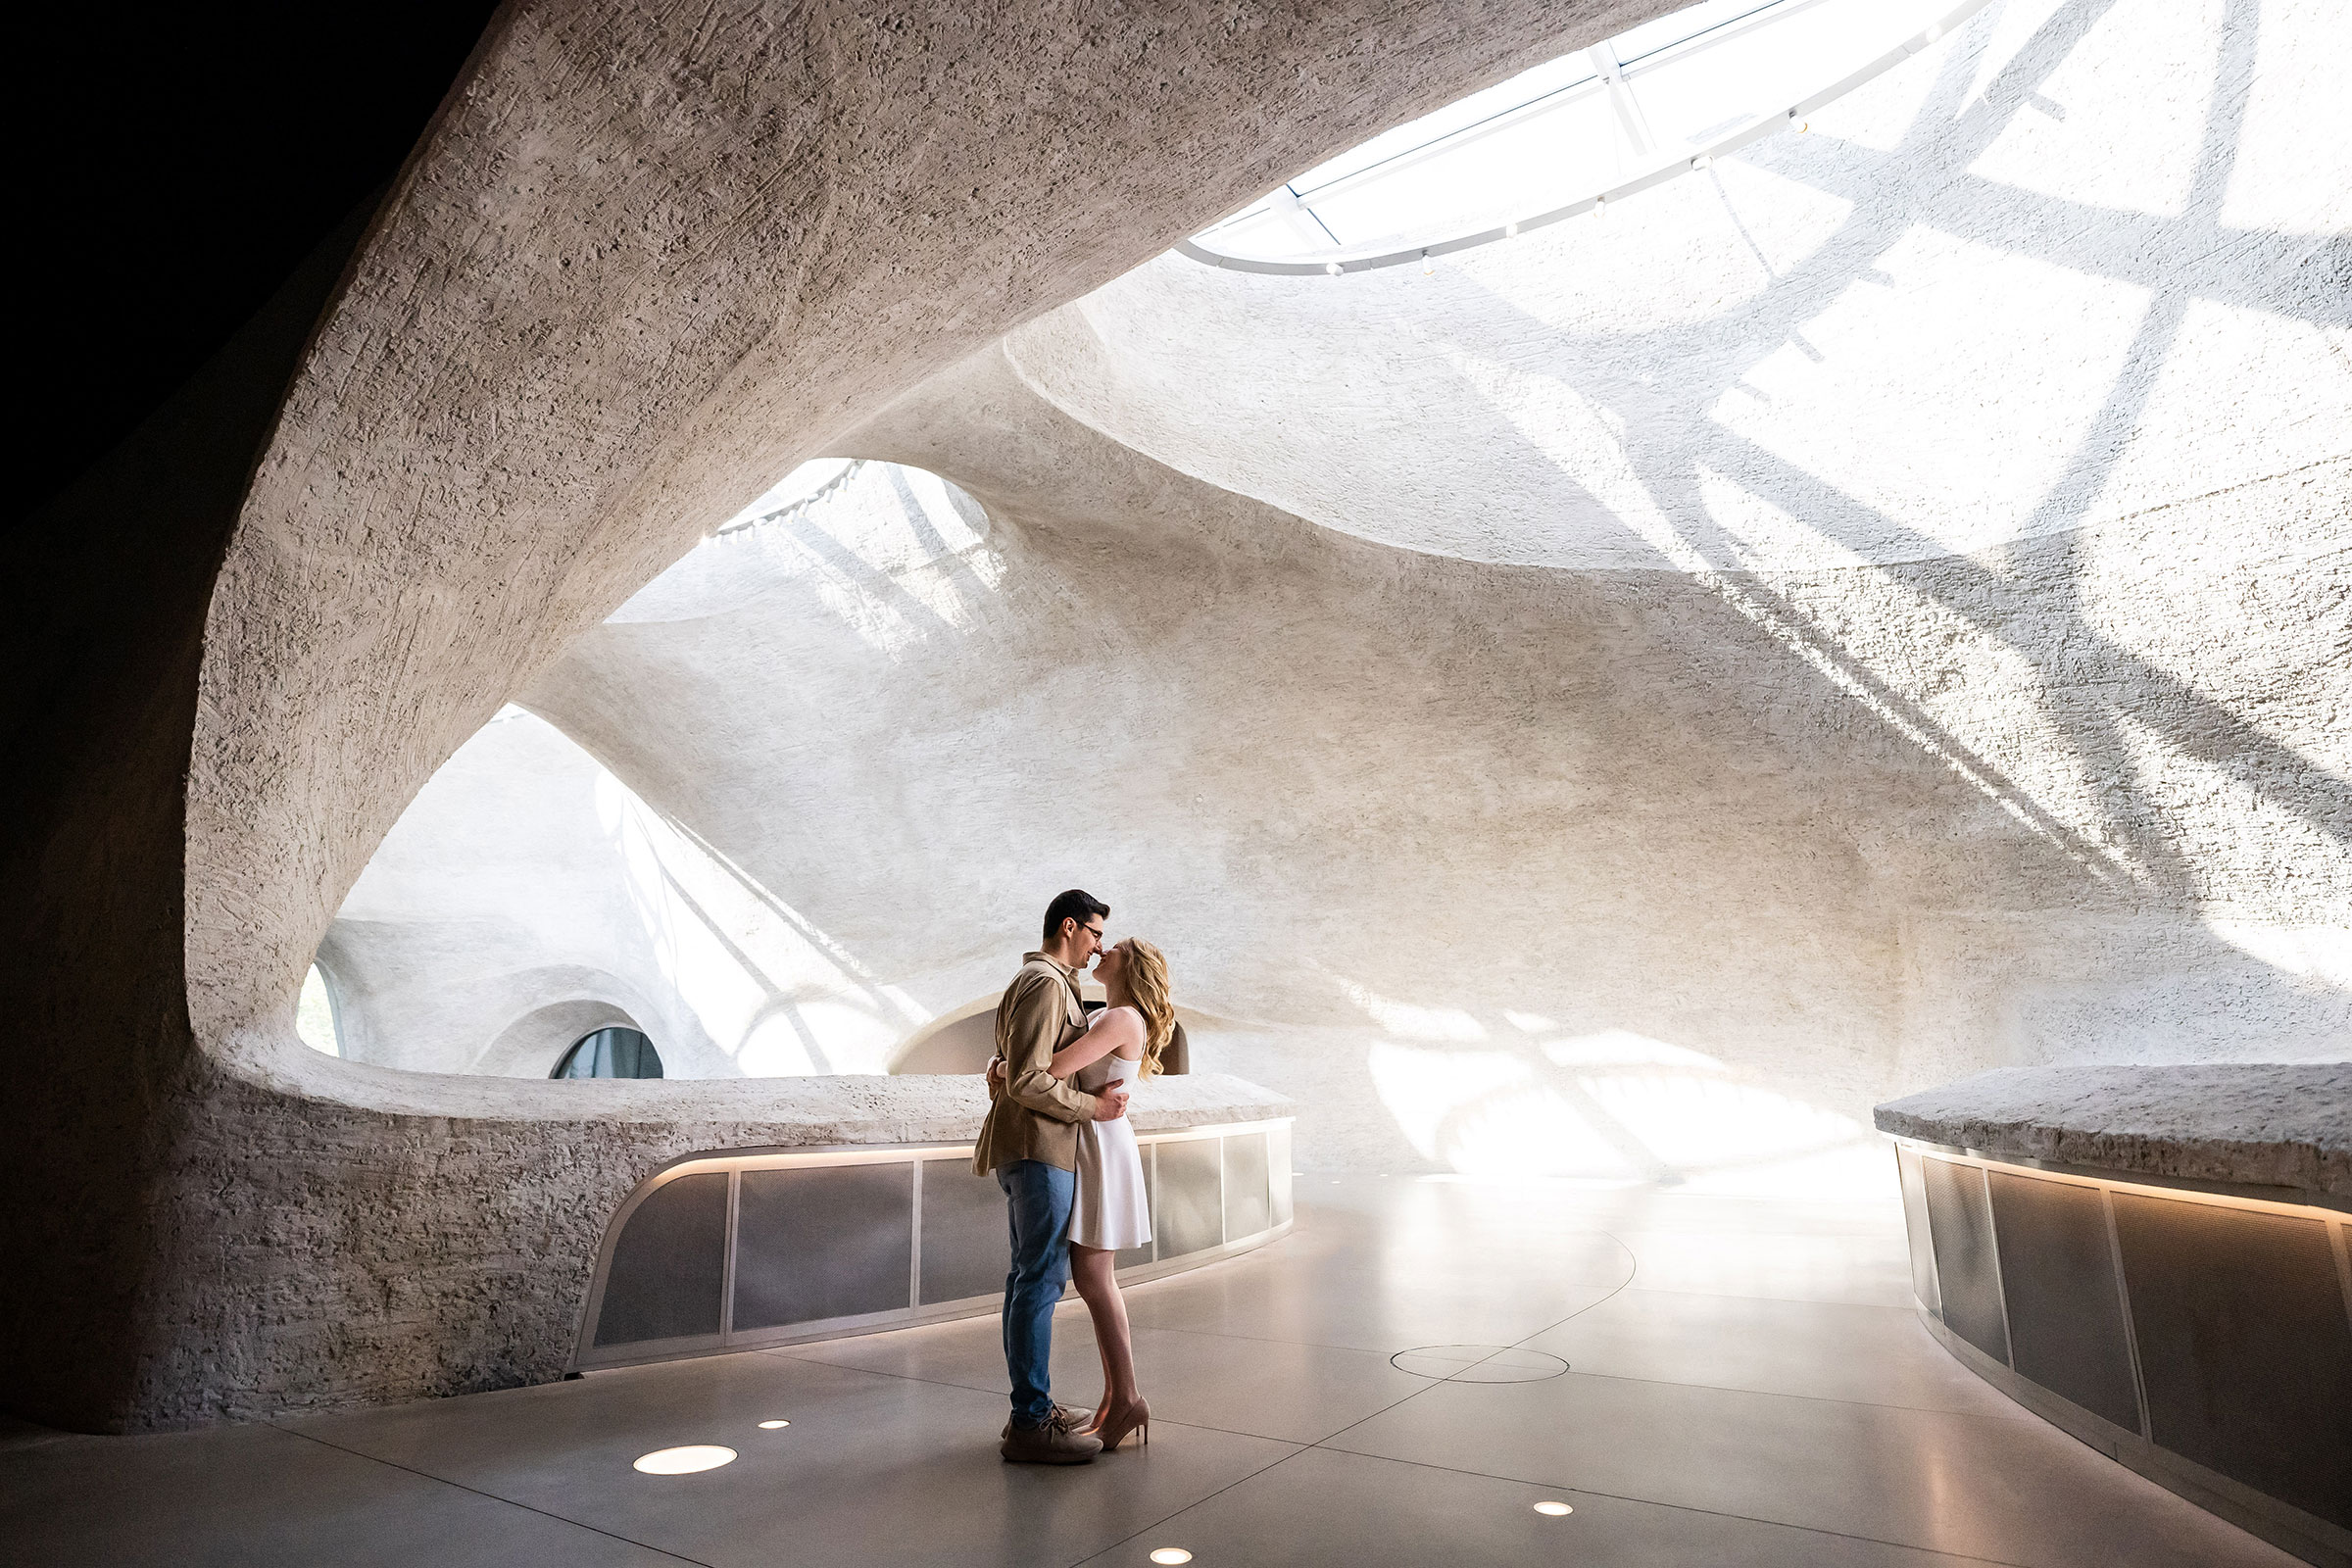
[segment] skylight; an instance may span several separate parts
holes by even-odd
[[[1940,38],[1985,3],[1981,0],[1704,0],[1577,54],[1560,58],[1381,135],[1308,172],[1177,248],[1200,262],[1242,270],[1303,275],[1412,264],[1593,211],[1780,129],[1802,126],[1803,116]]]

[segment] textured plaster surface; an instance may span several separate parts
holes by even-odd
[[[2304,1064],[2242,1063],[2184,1066],[2082,1066],[1993,1070],[1878,1106],[1877,1126],[1890,1134],[1975,1150],[2126,1173],[2293,1190],[2325,1197],[2342,1207],[2352,1198],[2352,1062]]]
[[[573,1326],[593,1228],[651,1162],[695,1149],[774,1141],[760,1093],[628,1123],[522,1080],[395,1073],[311,1053],[292,1032],[292,1000],[332,912],[388,828],[437,766],[564,645],[781,471],[930,370],[1117,274],[1294,171],[1409,116],[1660,11],[1661,5],[1519,4],[1124,11],[1047,5],[692,14],[557,5],[502,12],[340,276],[313,286],[267,336],[227,354],[205,402],[178,407],[43,519],[62,541],[22,588],[29,626],[57,631],[13,707],[41,764],[10,784],[25,839],[10,846],[9,972],[55,1078],[12,1105],[12,1269],[6,1297],[7,1398],[61,1425],[145,1429],[284,1406],[410,1396],[545,1375]],[[122,568],[124,531],[156,552]]]

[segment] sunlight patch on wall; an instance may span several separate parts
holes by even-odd
[[[2166,803],[2170,842],[2181,875],[2198,898],[2249,913],[2275,902],[2287,909],[2334,906],[2352,910],[2352,847],[2339,837],[2340,827],[2308,814],[2250,781],[2235,756],[2214,761],[2131,710],[2114,711],[2115,732],[2146,791],[2161,783]]]
[[[1884,560],[1976,550],[1994,541],[2045,532],[2074,518],[2045,515],[2044,503],[2080,449],[2120,374],[2151,297],[2149,290],[1915,225],[1879,254],[1874,281],[1853,281],[1740,378],[1755,395],[1728,394],[1711,411],[1721,426],[1820,483],[1825,524],[1841,527],[1838,510],[1874,513],[1853,525],[1886,529],[1886,540],[1848,540]]]
[[[331,995],[321,970],[314,963],[307,972],[298,999],[296,1012],[296,1032],[306,1045],[328,1055],[340,1056],[341,1050]]]
[[[2352,331],[2219,301],[2188,300],[2125,448],[2090,514],[2097,518],[2137,514],[2323,463],[2341,465],[2352,455]],[[2319,533],[2352,544],[2351,498],[2340,475],[2333,485],[2339,499],[2305,511],[2292,505],[2264,509],[2274,527],[2321,522]],[[2214,396],[2218,386],[2230,389],[2226,399]]]
[[[1482,1177],[1553,1177],[1627,1184],[1652,1181],[1696,1190],[1754,1195],[1877,1195],[1889,1179],[1886,1152],[1874,1134],[1855,1120],[1739,1078],[1715,1056],[1629,1031],[1613,1029],[1547,1040],[1515,1050],[1451,1050],[1376,1040],[1366,1061],[1380,1099],[1417,1152],[1461,1174]]]
[[[2352,992],[2352,926],[2287,925],[2219,918],[2205,921],[2207,928],[2228,945],[2277,969],[2340,990]]]
[[[1472,384],[1537,447],[1670,563],[1714,593],[1905,739],[1938,760],[2019,824],[2103,881],[2131,870],[2109,848],[2073,832],[2031,793],[1931,724],[1900,695],[1901,682],[1887,680],[1863,652],[1712,564],[1714,559],[1668,516],[1634,466],[1613,416],[1555,378],[1458,354],[1456,362]],[[2034,702],[2031,668],[2014,650],[1999,649],[1987,637],[1983,643],[1997,659],[2017,664],[2027,676],[2029,713]],[[2071,765],[2072,750],[2018,752]]]
[[[2162,217],[2186,213],[2210,113],[2222,0],[2138,0],[2108,9],[1969,168],[1972,174],[2067,201]],[[2045,15],[2056,8],[2045,5],[2032,8]]]
[[[2237,141],[2221,213],[2222,222],[2248,230],[2339,235],[2352,227],[2352,95],[2343,91],[2343,10],[2338,0],[2269,0],[2261,6],[2255,70],[2247,91],[2243,128]]]
[[[1412,1005],[1392,1001],[1343,977],[1333,977],[1352,1003],[1390,1034],[1408,1039],[1439,1041],[1476,1041],[1486,1038],[1487,1032],[1477,1019],[1461,1009]]]
[[[896,1042],[927,1016],[902,994],[858,975],[807,921],[753,879],[678,830],[607,771],[597,779],[598,815],[623,856],[631,899],[657,951],[662,976],[745,1076],[777,1076],[883,1072]]]

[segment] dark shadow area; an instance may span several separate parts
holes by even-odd
[[[21,18],[12,97],[22,141],[12,167],[22,242],[11,248],[20,308],[11,314],[15,357],[32,393],[18,403],[18,477],[7,511],[12,530],[148,416],[244,324],[353,208],[394,176],[497,8],[483,0],[434,0],[426,5],[333,7],[289,14],[268,7],[34,7]]]

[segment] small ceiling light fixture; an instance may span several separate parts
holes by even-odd
[[[679,1475],[713,1469],[734,1461],[739,1456],[733,1448],[713,1445],[695,1445],[661,1449],[642,1455],[633,1462],[633,1468],[639,1472],[658,1475]]]
[[[1516,237],[1519,232],[1519,220],[1513,220],[1506,223],[1504,231],[1506,237]]]
[[[1421,254],[1421,271],[1424,276],[1434,275],[1434,260],[1430,251],[1424,249]]]
[[[1549,1516],[1563,1516],[1573,1513],[1572,1505],[1562,1501],[1547,1499],[1533,1504],[1534,1511]]]
[[[1703,153],[1692,158],[1690,165],[1692,170],[1702,170],[1710,166],[1712,161],[1711,155]]]
[[[1343,269],[1341,264],[1335,261],[1326,264],[1325,270],[1328,274],[1334,276],[1341,275]]]
[[[1607,205],[1607,200],[1605,196],[1594,196],[1592,211],[1596,218],[1605,216]]]
[[[787,1420],[781,1419],[762,1420],[758,1425],[760,1429],[768,1431],[784,1429],[789,1427],[791,1423]]]
[[[1159,1547],[1149,1553],[1151,1562],[1169,1565],[1188,1563],[1194,1556],[1189,1550],[1179,1547]]]

